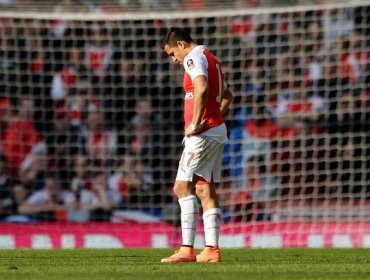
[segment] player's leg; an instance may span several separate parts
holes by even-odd
[[[219,248],[219,235],[221,222],[222,212],[218,205],[219,205],[214,183],[205,183],[201,179],[196,186],[196,193],[201,201],[203,210],[203,219],[205,239],[205,248],[201,253],[197,255],[197,262],[221,262],[221,256]]]
[[[202,205],[203,211],[203,213],[211,209],[218,208],[219,208],[219,202],[215,187],[215,183],[213,182],[208,182],[204,179],[200,177],[199,178],[195,187],[197,197],[200,199]]]
[[[221,262],[221,257],[219,247],[219,235],[221,222],[222,212],[219,206],[219,202],[213,178],[216,181],[220,181],[221,167],[221,159],[223,148],[223,144],[214,142],[210,145],[211,155],[208,159],[208,162],[204,168],[203,174],[209,174],[211,171],[211,180],[202,178],[199,179],[196,185],[196,193],[201,202],[203,210],[203,218],[205,237],[205,248],[197,257],[197,262]]]
[[[190,137],[185,140],[185,147],[180,161],[177,175],[174,187],[174,191],[179,201],[181,212],[182,243],[182,247],[171,256],[167,258],[162,259],[161,262],[169,263],[188,262],[196,261],[195,253],[193,248],[194,244],[199,212],[198,200],[194,194],[194,184],[193,182],[194,172],[197,168],[203,145],[204,139],[197,137]]]
[[[193,189],[194,185],[190,182],[176,181],[175,185],[174,190],[177,196],[181,211],[181,218],[182,240],[182,247],[189,247],[193,248],[195,239],[196,229],[198,221],[199,211],[199,207],[197,197],[193,193]],[[189,190],[191,186],[192,191]],[[184,191],[186,189],[189,191]]]
[[[191,262],[195,262],[196,258],[194,248],[194,244],[196,231],[196,227],[198,222],[199,208],[197,199],[193,192],[194,187],[193,183],[185,181],[176,181],[174,187],[174,191],[177,196],[181,211],[181,218],[182,240],[182,244],[179,250],[169,257],[161,259],[161,263],[172,263]]]

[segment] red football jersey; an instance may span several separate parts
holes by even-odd
[[[221,63],[218,60],[205,46],[196,46],[185,58],[183,64],[185,70],[183,82],[183,87],[185,92],[184,111],[185,129],[191,124],[193,116],[194,92],[193,80],[199,75],[203,75],[207,78],[209,87],[207,104],[201,120],[208,119],[203,129],[200,133],[217,126],[221,125],[224,121],[221,114],[220,109],[221,102],[226,85],[225,78]]]

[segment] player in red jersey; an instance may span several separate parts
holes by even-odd
[[[185,130],[184,148],[180,162],[176,179],[173,189],[178,198],[181,210],[182,246],[171,256],[160,261],[166,263],[193,262],[221,262],[221,257],[218,245],[221,217],[222,213],[219,207],[218,199],[215,189],[215,183],[219,182],[221,173],[221,158],[224,145],[227,140],[227,132],[223,117],[225,116],[233,99],[233,95],[226,85],[222,64],[218,60],[205,46],[197,44],[185,30],[180,28],[171,28],[165,36],[161,48],[172,58],[173,62],[183,65],[185,70],[183,82],[183,87],[185,92],[184,109]],[[197,196],[200,200],[202,205],[206,248],[196,256],[193,248],[199,211]]]

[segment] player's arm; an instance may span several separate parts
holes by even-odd
[[[208,82],[206,76],[202,75],[198,75],[200,76],[195,77],[193,81],[194,91],[193,96],[194,94],[193,116],[192,123],[185,131],[185,136],[189,136],[201,130],[202,129],[204,124],[207,120],[208,119],[204,119],[201,123],[201,119],[205,109],[207,103],[208,97]]]
[[[224,91],[223,96],[220,107],[220,110],[223,117],[225,117],[227,114],[229,110],[231,104],[234,98],[233,94],[228,87]]]

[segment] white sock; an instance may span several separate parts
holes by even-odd
[[[199,208],[198,202],[196,196],[191,195],[186,197],[181,198],[178,200],[180,205],[181,211],[181,216],[182,238],[182,245],[190,246],[194,246],[197,222],[198,222]]]
[[[222,215],[222,211],[218,208],[212,208],[214,209],[210,209],[203,213],[203,218],[205,237],[205,245],[208,246],[218,246],[219,240],[219,235],[221,220]]]

